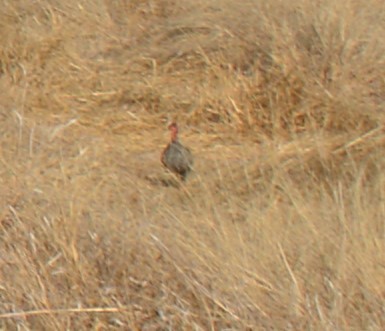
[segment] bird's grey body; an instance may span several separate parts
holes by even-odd
[[[184,181],[188,174],[191,170],[193,165],[193,158],[191,153],[189,149],[185,147],[178,141],[173,141],[168,144],[163,153],[161,161],[162,161],[163,165],[167,167],[171,171],[179,175]]]

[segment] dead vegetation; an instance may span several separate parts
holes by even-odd
[[[5,330],[164,330],[384,330],[385,250],[384,106],[385,88],[384,4],[378,0],[320,1],[212,1],[168,0],[106,1],[4,0],[0,10],[0,119],[2,130],[0,145],[0,326]],[[186,183],[179,183],[162,169],[158,158],[169,137],[165,126],[173,119],[180,123],[183,142],[192,149],[196,160],[193,174]]]

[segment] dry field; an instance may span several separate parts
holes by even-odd
[[[10,330],[385,330],[385,2],[380,0],[299,0],[295,1],[233,0],[0,0],[0,329]],[[195,170],[184,184],[161,167],[159,156],[169,138],[166,125],[174,119],[180,124],[182,141],[195,155]]]

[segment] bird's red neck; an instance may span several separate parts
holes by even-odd
[[[171,140],[172,142],[176,142],[178,139],[178,127],[175,125],[170,125],[169,130],[170,128],[171,134]]]

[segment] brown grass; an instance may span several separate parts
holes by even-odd
[[[0,185],[0,326],[6,330],[385,330],[384,300],[385,296],[385,128],[384,124],[385,76],[385,4],[380,0],[312,1],[284,1],[134,0],[104,1],[4,0],[0,7]],[[195,154],[195,171],[186,183],[179,183],[160,166],[159,156],[168,139],[166,125],[171,120],[179,121],[183,141]]]

